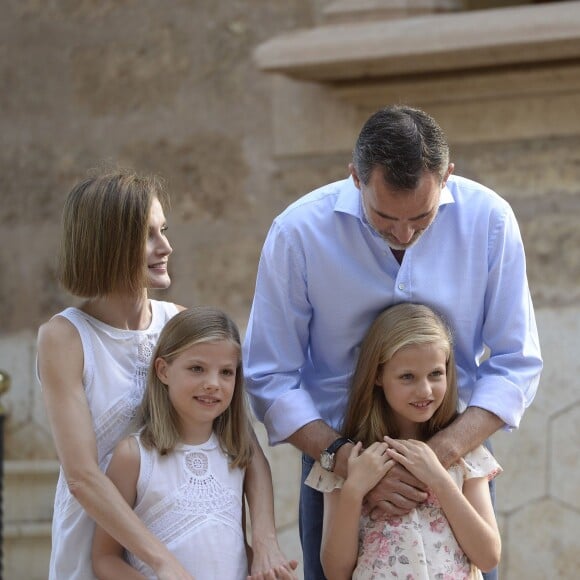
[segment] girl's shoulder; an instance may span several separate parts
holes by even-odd
[[[464,474],[465,479],[484,477],[489,480],[493,479],[503,471],[502,468],[490,451],[485,446],[481,445],[476,448],[465,455],[458,463]]]
[[[117,459],[130,462],[140,458],[140,443],[138,442],[137,435],[131,435],[118,442],[115,448],[114,453]]]

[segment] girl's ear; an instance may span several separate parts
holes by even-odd
[[[383,366],[381,363],[377,369],[375,377],[375,386],[380,387],[384,386],[383,385]]]
[[[155,371],[158,378],[163,384],[167,385],[167,372],[168,364],[166,360],[161,357],[157,357],[154,364]]]

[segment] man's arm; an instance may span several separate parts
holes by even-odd
[[[263,247],[258,269],[255,292],[243,346],[244,371],[246,386],[255,416],[265,425],[271,446],[286,441],[290,436],[310,423],[321,419],[321,415],[307,390],[299,388],[302,380],[301,370],[305,365],[310,337],[310,324],[312,312],[304,275],[306,268],[304,255],[295,245],[280,225],[274,222]],[[295,445],[306,453],[306,443],[299,443]]]
[[[286,441],[292,444],[302,452],[316,460],[318,460],[322,451],[328,447],[331,443],[342,435],[330,427],[322,420],[316,420],[307,424],[292,434]],[[334,472],[342,477],[346,478],[348,458],[353,447],[349,442],[340,447],[336,454],[336,460]]]
[[[449,468],[452,464],[456,462],[468,452],[476,448],[497,431],[504,426],[503,421],[491,412],[478,407],[469,407],[458,416],[453,423],[432,437],[428,442],[445,468]]]
[[[473,429],[462,424],[465,419],[473,420],[471,413],[460,419],[459,427],[454,427],[454,436],[469,438],[464,442],[455,444],[471,449],[475,440],[480,442],[504,424],[510,429],[518,427],[525,410],[531,403],[537,391],[542,367],[542,362],[537,327],[526,274],[525,254],[519,229],[514,213],[509,206],[497,215],[492,215],[488,245],[488,268],[485,300],[482,309],[481,341],[489,351],[489,356],[480,361],[470,395],[465,401],[469,407],[484,409],[495,415],[497,419],[477,417]],[[466,351],[467,356],[473,356],[471,352]],[[469,348],[468,344],[463,344],[464,349]],[[453,447],[449,441],[445,446]],[[476,430],[480,435],[474,437]]]

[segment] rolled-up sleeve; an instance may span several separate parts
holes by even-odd
[[[505,207],[505,212],[491,233],[489,240],[489,277],[485,299],[485,317],[482,334],[483,340],[489,349],[490,356],[479,365],[477,377],[469,404],[487,409],[501,418],[508,429],[518,427],[524,412],[536,394],[542,368],[542,362],[537,327],[527,280],[524,250],[518,225],[511,209]]]
[[[312,309],[308,299],[304,251],[278,221],[274,221],[266,239],[259,262],[255,293],[243,347],[246,384],[253,409],[258,419],[265,423],[271,446],[282,442],[302,426],[321,417],[307,390],[300,389],[301,373],[306,357]]]

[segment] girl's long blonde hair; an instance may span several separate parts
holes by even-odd
[[[446,354],[447,389],[441,405],[430,419],[421,426],[421,439],[426,440],[449,424],[457,415],[458,392],[457,387],[457,376],[451,331],[441,318],[427,306],[409,303],[402,303],[388,308],[380,314],[371,326],[362,342],[359,356],[353,377],[350,395],[342,430],[345,435],[355,441],[361,441],[365,447],[376,441],[381,441],[384,435],[396,438],[400,435],[395,417],[386,399],[382,388],[376,385],[377,378],[383,367],[401,348],[412,345],[435,344],[443,349]]]
[[[230,406],[214,422],[213,427],[222,448],[230,457],[232,467],[247,468],[252,456],[252,432],[245,395],[239,331],[235,323],[222,311],[211,307],[195,307],[178,313],[166,324],[161,333],[150,363],[146,390],[141,409],[141,419],[143,423],[141,438],[144,445],[149,448],[155,448],[163,455],[171,451],[179,441],[179,422],[177,414],[169,398],[167,386],[162,383],[155,370],[155,360],[159,357],[170,363],[184,351],[194,345],[208,342],[229,341],[237,346],[239,353],[233,397]]]

